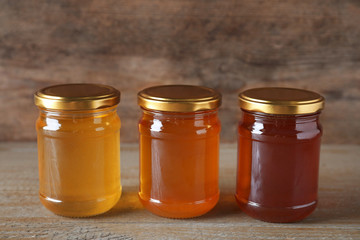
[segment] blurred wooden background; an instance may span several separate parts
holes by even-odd
[[[38,112],[33,103],[33,94],[37,89],[53,84],[83,82],[110,84],[122,91],[122,100],[119,108],[122,121],[122,141],[133,142],[137,140],[137,123],[140,111],[136,103],[136,93],[143,88],[154,85],[179,83],[204,85],[218,89],[223,95],[223,105],[221,111],[222,141],[235,141],[239,109],[237,103],[237,94],[244,89],[263,86],[282,86],[304,88],[319,92],[326,97],[326,108],[322,116],[325,143],[360,143],[360,1],[356,0],[266,0],[152,0],[100,0],[88,1],[0,0],[0,140],[36,140],[34,125]]]

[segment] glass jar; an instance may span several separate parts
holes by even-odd
[[[243,211],[250,216],[268,222],[293,222],[301,220],[313,212],[317,204],[318,175],[319,167],[320,143],[322,130],[319,120],[320,111],[324,108],[324,98],[316,93],[304,90],[287,88],[258,88],[245,91],[239,95],[239,100],[242,111],[242,119],[239,124],[238,131],[238,159],[236,197],[238,204]]]
[[[120,132],[120,120],[115,110],[120,100],[120,91],[108,86],[93,84],[68,84],[47,87],[38,91],[35,95],[35,104],[39,107],[40,113],[36,124],[38,144],[39,178],[39,194],[42,204],[48,209],[58,215],[73,217],[85,217],[100,214],[107,211],[115,205],[121,196],[120,171]]]
[[[166,85],[148,88],[138,93],[138,103],[144,111],[139,123],[140,141],[140,181],[139,198],[143,205],[152,213],[169,218],[188,218],[202,215],[211,210],[216,204],[219,198],[218,178],[220,122],[218,118],[218,108],[221,102],[221,95],[212,89],[198,86],[180,85]]]

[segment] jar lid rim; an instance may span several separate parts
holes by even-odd
[[[271,114],[287,114],[291,115],[302,114],[306,114],[313,113],[321,111],[324,107],[324,97],[319,94],[315,92],[302,89],[291,88],[271,87],[265,88],[255,88],[246,90],[239,94],[239,104],[242,109],[255,112],[261,112]]]
[[[153,110],[172,112],[191,112],[215,109],[221,105],[221,94],[215,90],[211,88],[201,86],[189,85],[158,85],[160,86],[155,86],[144,89],[138,93],[138,105],[146,109]]]
[[[66,84],[54,85],[43,88],[39,90],[34,94],[34,98],[35,104],[39,107],[50,109],[65,110],[87,110],[104,108],[109,107],[116,105],[120,102],[120,91],[112,87],[107,85],[86,83],[74,83],[70,84]]]

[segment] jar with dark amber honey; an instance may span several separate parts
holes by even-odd
[[[218,109],[221,103],[221,95],[213,89],[198,86],[180,85],[165,85],[145,89],[138,93],[138,103],[144,111],[139,123],[140,141],[140,182],[139,197],[142,203],[150,212],[164,217],[175,218],[187,218],[199,216],[211,210],[216,204],[219,197],[218,178],[219,156],[219,144],[220,122],[218,118]]]
[[[313,212],[317,204],[318,178],[319,166],[320,144],[322,130],[319,120],[319,116],[324,104],[324,98],[317,93],[300,89],[284,88],[257,88],[242,92],[239,96],[239,101],[242,112],[242,118],[238,127],[238,161],[237,176],[236,199],[241,209],[250,216],[267,222],[293,222],[301,220]]]
[[[120,120],[115,110],[120,100],[120,92],[109,86],[94,84],[67,84],[47,87],[38,91],[35,95],[35,103],[38,107],[40,114],[36,123],[38,146],[39,176],[39,195],[42,203],[46,208],[59,215],[74,217],[85,217],[100,214],[112,208],[117,202],[121,195],[120,174]]]

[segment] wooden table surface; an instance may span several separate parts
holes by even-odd
[[[233,195],[235,186],[236,150],[236,145],[228,144],[221,145],[220,168],[220,182],[221,196],[218,204],[212,211],[201,217],[184,220],[177,220],[162,218],[154,215],[144,209],[137,198],[138,180],[138,147],[134,144],[123,144],[121,153],[123,194],[117,205],[107,213],[96,217],[86,218],[68,218],[57,216],[45,209],[41,204],[38,198],[38,180],[36,143],[0,143],[0,239],[140,239],[360,239],[360,145],[324,145],[322,149],[319,185],[319,205],[315,212],[302,222],[291,224],[274,224],[262,222],[251,218],[242,213],[237,206]]]

